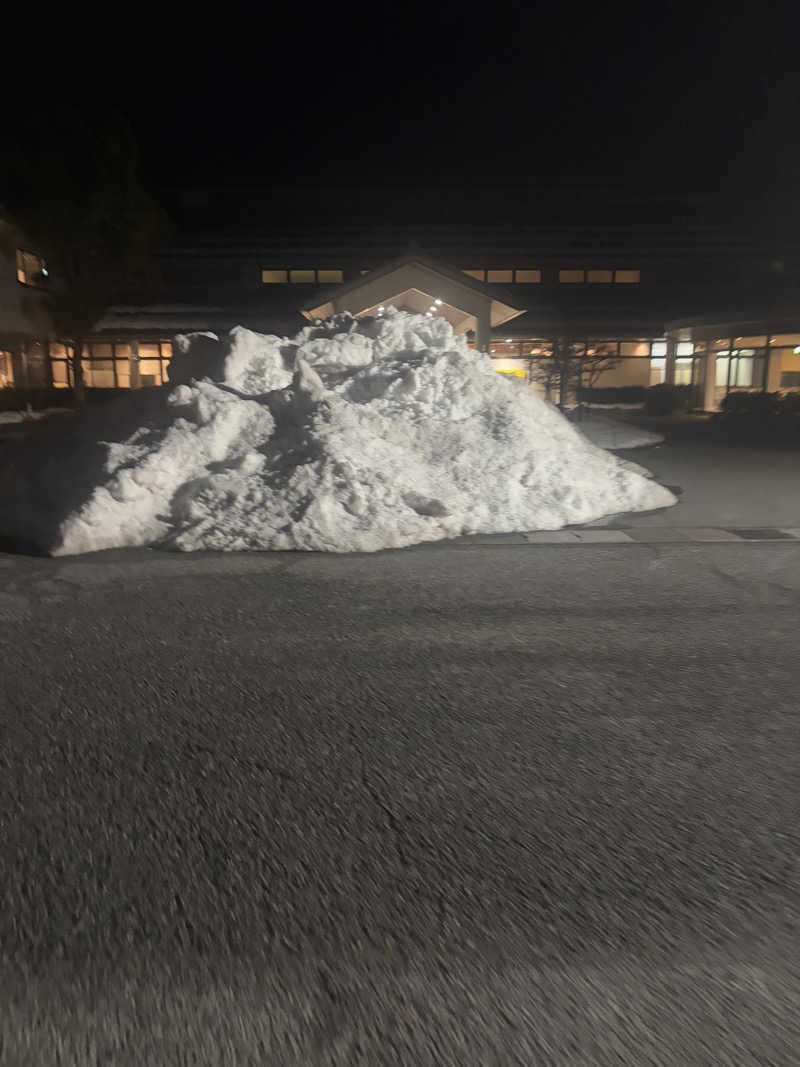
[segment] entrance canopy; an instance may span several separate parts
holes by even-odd
[[[316,295],[313,302],[301,308],[302,314],[311,321],[326,318],[338,312],[348,312],[356,316],[377,314],[387,306],[447,318],[456,332],[475,331],[478,348],[488,349],[492,327],[501,325],[524,313],[526,309],[514,305],[508,297],[494,286],[486,285],[438,261],[427,258],[417,252],[413,252],[345,285],[330,286]]]

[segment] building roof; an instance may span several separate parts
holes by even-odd
[[[359,304],[357,296],[364,292],[363,306],[358,307],[358,311],[366,311],[378,301],[386,301],[413,288],[434,297],[438,295],[444,281],[450,294],[444,303],[474,315],[479,301],[485,309],[488,301],[492,325],[498,325],[524,313],[525,309],[515,297],[497,285],[487,285],[442,261],[428,256],[417,246],[411,245],[405,254],[349,282],[331,285],[319,290],[301,306],[300,310],[308,319],[328,317],[334,310],[344,309],[345,303],[348,311]]]

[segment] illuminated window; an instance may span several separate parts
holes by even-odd
[[[319,284],[330,284],[341,283],[343,280],[343,271],[339,269],[333,269],[329,270],[320,270],[317,272]]]
[[[73,383],[72,374],[72,368],[69,362],[73,352],[72,347],[60,343],[50,342],[49,350],[52,380],[54,388],[71,388]]]
[[[651,356],[649,341],[632,341],[630,342],[621,342],[620,347],[620,356]]]
[[[722,355],[718,355],[716,359],[715,378],[715,384],[718,388],[727,386],[728,380],[728,357],[726,352]]]
[[[480,281],[485,281],[485,271],[481,269],[472,269],[468,270],[463,270],[463,273],[476,279]]]
[[[509,269],[495,269],[487,271],[487,281],[491,283],[510,283],[513,279],[513,270]]]
[[[114,348],[117,388],[131,388],[131,361],[132,355],[130,345],[117,343]]]
[[[271,269],[269,270],[262,270],[261,275],[263,284],[282,284],[287,282],[287,270],[279,270]]]
[[[678,357],[691,356],[694,352],[694,344],[691,342],[678,342],[676,349],[676,354]]]
[[[542,272],[538,269],[526,269],[524,270],[517,270],[515,273],[516,283],[541,283],[542,277]]]
[[[635,284],[640,282],[640,270],[616,270],[614,273],[614,282],[620,284]]]
[[[692,385],[692,378],[693,358],[677,358],[675,362],[674,379],[674,384],[679,385]]]
[[[315,270],[299,269],[291,269],[289,272],[289,278],[291,283],[302,283],[300,284],[314,283],[315,279]]]
[[[93,358],[81,360],[84,382],[87,388],[98,388],[111,389],[115,388],[114,364],[112,358],[102,359]],[[91,348],[110,349],[110,345],[98,345]]]
[[[141,387],[161,386],[164,381],[161,365],[159,343],[144,343],[138,345],[139,357],[138,363],[139,375],[139,383]]]
[[[9,388],[14,386],[13,365],[11,352],[0,349],[0,388]]]
[[[665,357],[667,353],[667,345],[666,341],[653,341],[651,347],[651,355],[654,357]]]
[[[71,368],[66,361],[58,360],[51,360],[51,369],[53,385],[56,388],[70,388],[72,385],[72,377]]]
[[[582,284],[585,279],[585,272],[582,270],[569,269],[565,270],[559,270],[559,282],[573,284]]]
[[[613,272],[610,270],[589,270],[587,273],[587,281],[590,283],[596,283],[609,284],[613,282]]]
[[[31,286],[44,286],[47,282],[48,272],[44,259],[34,253],[17,248],[16,255],[17,278],[20,283]]]
[[[661,384],[665,381],[666,369],[666,358],[651,358],[650,363],[650,378],[649,382],[651,386]]]
[[[770,337],[770,344],[774,346],[796,346],[800,345],[800,334],[777,334]]]
[[[741,356],[734,359],[734,364],[732,368],[731,381],[731,385],[741,388],[750,388],[753,384],[753,367],[754,361],[752,356]]]

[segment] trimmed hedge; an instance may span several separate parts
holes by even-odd
[[[730,392],[721,402],[720,409],[724,415],[766,418],[781,414],[783,398],[780,393],[748,392]]]
[[[645,392],[644,410],[646,414],[657,415],[667,415],[679,411],[688,411],[698,406],[698,387],[690,385],[674,385],[663,383],[648,388]]]
[[[72,395],[71,390],[50,388],[43,388],[28,390],[16,388],[5,388],[0,390],[0,411],[21,411],[26,409],[29,402],[32,409],[37,411],[52,407],[72,407]]]

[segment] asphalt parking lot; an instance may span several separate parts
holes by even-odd
[[[53,1064],[756,1064],[793,1062],[798,1044],[798,747],[796,629],[800,591],[800,541],[711,544],[437,545],[370,556],[180,556],[141,550],[61,560],[0,556],[1,575],[3,902],[0,915],[3,1062],[41,1067]]]

